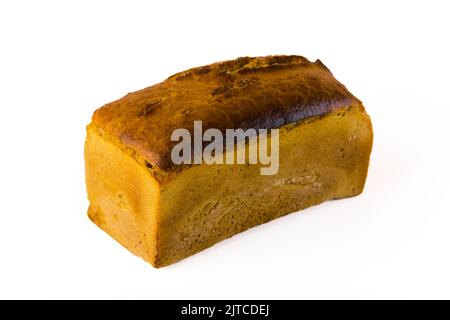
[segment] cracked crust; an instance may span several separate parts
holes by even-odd
[[[131,150],[151,167],[165,171],[170,171],[176,167],[169,158],[174,143],[170,139],[172,131],[179,128],[187,128],[192,134],[194,120],[203,120],[203,129],[216,128],[224,132],[226,128],[258,129],[263,128],[277,128],[287,124],[326,114],[338,108],[361,103],[340,83],[333,76],[320,60],[313,63],[300,56],[270,56],[266,57],[245,57],[195,68],[175,74],[163,82],[129,94],[118,100],[103,106],[93,114],[92,124]]]

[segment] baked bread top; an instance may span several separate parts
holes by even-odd
[[[290,56],[278,55],[263,57],[245,57],[190,69],[176,74],[162,82],[127,95],[98,109],[93,115],[92,124],[137,154],[150,165],[168,172],[176,166],[171,160],[170,156],[172,148],[177,142],[171,142],[172,131],[179,128],[188,129],[192,135],[194,120],[202,120],[203,130],[214,127],[224,132],[226,128],[258,129],[264,128],[269,129],[327,113],[337,108],[360,102],[339,82],[335,79],[330,71],[318,60],[313,63],[301,56]]]

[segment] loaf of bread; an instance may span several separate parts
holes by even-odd
[[[354,196],[362,193],[367,173],[373,138],[371,122],[361,102],[346,89],[319,60],[313,63],[300,56],[270,56],[266,57],[245,57],[191,69],[174,75],[160,83],[130,94],[97,110],[88,126],[85,147],[85,163],[87,190],[90,206],[88,212],[90,219],[130,251],[157,267],[169,265],[247,229],[279,217],[329,200]],[[173,131],[182,128],[195,135],[194,121],[201,121],[203,133],[209,129],[216,129],[225,134],[227,129],[268,129],[266,146],[274,139],[269,130],[277,128],[278,150],[278,165],[276,173],[262,174],[263,163],[175,163],[171,154],[178,141],[173,139]],[[243,143],[233,140],[235,150],[249,151],[250,138]],[[200,146],[200,153],[209,145],[203,141]],[[194,142],[189,151],[196,158]],[[264,141],[256,137],[256,146]]]

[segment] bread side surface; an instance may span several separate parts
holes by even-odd
[[[171,142],[171,134],[175,129],[184,128],[193,133],[194,120],[202,120],[204,130],[215,127],[223,132],[228,128],[263,128],[267,129],[275,128],[312,117],[325,114],[337,108],[360,102],[342,85],[336,80],[328,69],[318,60],[313,63],[300,56],[269,56],[267,57],[245,57],[195,68],[173,75],[163,82],[130,94],[99,109],[94,113],[92,122],[146,161],[150,166],[167,171],[179,168],[170,160],[170,154],[175,142]]]
[[[280,128],[280,166],[278,174],[266,176],[260,175],[260,165],[204,165],[195,166],[183,171],[161,189],[161,214],[158,232],[157,254],[155,264],[158,267],[170,264],[193,254],[247,229],[293,212],[318,204],[327,200],[354,196],[362,193],[367,173],[373,137],[370,119],[361,105],[357,104],[296,124],[285,125]]]
[[[130,251],[136,255],[155,265],[157,234],[157,226],[159,214],[160,184],[153,176],[151,171],[140,163],[121,145],[116,143],[103,132],[91,124],[87,129],[87,136],[85,146],[85,164],[87,193],[90,204],[88,211],[88,215],[92,221]]]

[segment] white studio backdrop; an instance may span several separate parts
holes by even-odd
[[[16,1],[0,1],[0,103],[2,150],[0,161],[0,298],[255,298],[450,298],[450,204],[450,133],[449,44],[449,1],[90,1]],[[84,184],[83,146],[86,126],[95,109],[126,94],[163,80],[174,73],[188,68],[243,56],[261,56],[270,54],[300,54],[311,60],[319,58],[352,93],[362,100],[373,121],[375,137],[368,179],[364,193],[354,198],[329,202],[277,220],[243,233],[170,267],[156,269],[136,258],[92,224],[86,216],[87,202]]]

